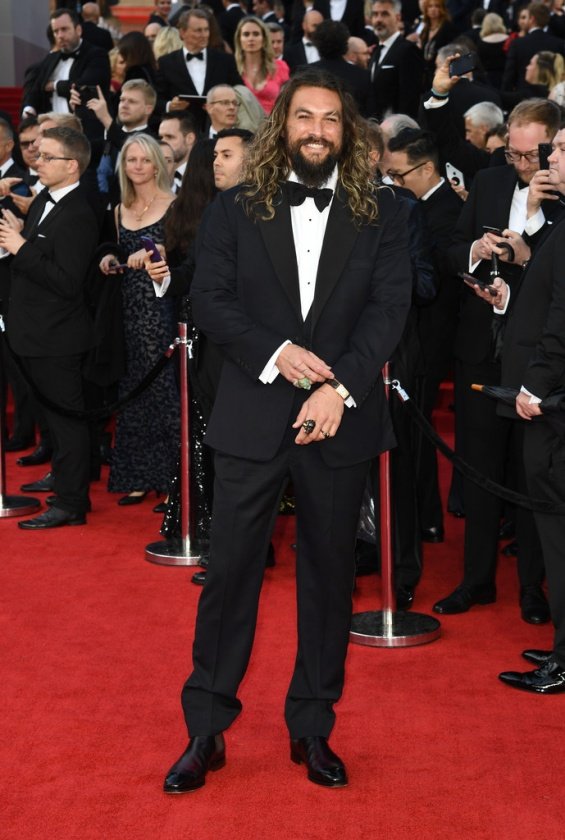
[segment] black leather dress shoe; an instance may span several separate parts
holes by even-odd
[[[423,542],[434,543],[442,543],[444,540],[444,531],[442,528],[435,526],[427,528],[421,528],[421,538]]]
[[[551,650],[528,649],[523,651],[521,655],[528,661],[531,662],[539,667],[545,664],[550,658],[552,654]]]
[[[347,774],[343,762],[330,748],[325,737],[319,736],[308,736],[295,740],[291,740],[291,760],[297,764],[305,763],[308,770],[308,779],[317,784],[328,787],[345,787],[348,783]]]
[[[32,466],[41,465],[49,462],[52,457],[52,447],[40,442],[40,443],[30,455],[24,456],[17,459],[16,463],[21,466]]]
[[[19,522],[18,527],[24,530],[40,530],[68,525],[86,525],[86,518],[85,514],[72,513],[57,507],[52,506],[37,517],[32,519]]]
[[[396,591],[396,609],[399,611],[406,611],[411,608],[414,598],[414,587],[399,586]]]
[[[25,439],[14,437],[10,437],[5,441],[4,446],[4,452],[13,452],[22,451],[31,448],[34,444],[34,438]]]
[[[194,584],[199,586],[203,586],[206,581],[207,574],[207,570],[203,570],[195,573],[192,577],[191,580]]]
[[[191,739],[186,750],[168,772],[164,784],[164,793],[178,794],[193,791],[205,785],[205,777],[208,770],[217,771],[225,765],[225,744],[223,734],[213,736],[198,736]]]
[[[51,493],[54,489],[54,477],[52,472],[48,472],[45,476],[37,481],[21,485],[21,490],[24,492],[46,492]]]
[[[467,612],[473,605],[483,605],[492,603],[496,601],[496,592],[495,588],[478,590],[471,589],[463,585],[459,585],[452,594],[440,600],[433,605],[433,611],[440,614],[457,614]]]
[[[522,618],[525,622],[533,624],[543,624],[550,621],[550,612],[547,600],[541,586],[529,586],[520,588],[520,605]]]
[[[533,671],[523,673],[513,672],[503,672],[499,674],[499,679],[508,685],[512,687],[531,692],[543,694],[550,694],[565,693],[565,669],[551,657],[539,668]]]

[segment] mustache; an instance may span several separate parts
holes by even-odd
[[[314,135],[311,135],[301,140],[298,147],[301,148],[301,147],[310,143],[316,143],[325,147],[326,148],[333,148],[333,143],[321,138]]]

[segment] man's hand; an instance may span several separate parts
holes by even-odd
[[[17,232],[21,232],[24,226],[23,220],[15,216],[15,215],[11,210],[3,209],[2,214],[3,218],[10,227]]]
[[[460,184],[456,183],[454,179],[450,179],[449,182],[454,192],[460,197],[462,201],[466,201],[469,194],[468,190],[464,189],[466,188]]]
[[[505,262],[510,262],[508,249],[500,246],[496,244],[506,240],[512,246],[514,253],[513,263],[521,266],[531,258],[531,250],[524,240],[521,235],[514,231],[505,228],[502,238],[492,234],[488,234],[492,238],[493,244],[492,249],[494,253],[497,253],[501,260]]]
[[[45,92],[49,93],[53,93],[55,90],[55,83],[52,81],[48,81],[45,86],[44,88]]]
[[[296,344],[288,344],[280,352],[275,362],[276,367],[286,380],[293,384],[296,381],[306,377],[312,382],[323,382],[334,377],[330,367],[322,360],[313,353]]]
[[[299,445],[305,445],[315,442],[321,442],[335,435],[340,425],[344,410],[344,400],[335,390],[328,385],[322,385],[305,401],[297,418],[292,427],[300,430],[294,442]],[[315,422],[314,430],[309,433],[301,426],[307,419]]]
[[[32,196],[21,196],[13,193],[9,194],[13,202],[16,207],[22,215],[27,215],[30,207],[32,203],[36,197],[36,193],[32,188]]]
[[[505,308],[508,292],[508,286],[502,278],[496,277],[490,285],[490,287],[497,290],[496,296],[491,295],[486,289],[482,289],[479,285],[473,284],[469,281],[465,280],[464,282],[473,288],[477,296],[489,304],[501,310]]]
[[[91,98],[86,102],[86,106],[89,110],[93,111],[97,118],[103,125],[105,129],[108,129],[112,123],[112,117],[109,112],[106,101],[99,85],[96,88],[98,94],[97,98]]]
[[[170,275],[170,268],[164,259],[158,262],[152,262],[148,256],[144,262],[144,266],[152,281],[161,285],[166,277]]]
[[[460,78],[456,76],[450,77],[449,72],[449,68],[453,60],[459,57],[459,53],[455,53],[455,54],[448,56],[444,62],[436,69],[433,79],[432,85],[432,89],[439,94],[448,94],[451,90],[458,82]]]
[[[555,184],[551,183],[549,170],[545,169],[536,171],[529,184],[527,204],[527,217],[528,219],[538,211],[543,200],[557,201],[560,197],[556,189]]]
[[[530,397],[527,393],[520,392],[517,396],[515,405],[517,414],[524,420],[531,420],[533,417],[541,415],[543,413],[540,408],[538,403],[530,402]]]
[[[14,177],[8,177],[0,179],[0,196],[3,197],[9,195],[13,187],[14,186],[22,182],[22,178]]]
[[[190,101],[182,99],[178,97],[174,97],[169,104],[169,110],[171,111],[184,110],[190,107]]]
[[[13,255],[17,254],[22,246],[26,243],[26,240],[22,237],[18,231],[14,229],[8,221],[4,219],[0,219],[0,246]]]
[[[107,254],[107,255],[103,257],[99,264],[99,269],[103,274],[108,275],[114,275],[119,273],[123,273],[123,269],[118,269],[115,267],[119,264],[115,255],[111,254]]]
[[[492,234],[485,233],[482,237],[473,243],[471,251],[471,262],[475,263],[481,260],[488,260],[491,258],[493,249],[493,243],[501,237],[492,237]]]

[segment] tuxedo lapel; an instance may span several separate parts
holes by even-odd
[[[283,196],[280,204],[276,206],[274,219],[267,221],[258,220],[257,224],[264,243],[275,272],[298,317],[302,321],[297,261],[294,243],[290,210],[287,199]]]
[[[503,229],[508,226],[511,206],[514,193],[517,181],[517,176],[514,167],[509,166],[506,175],[504,182],[501,187],[489,195],[489,201],[492,200],[492,207],[494,214],[492,218],[496,220],[496,224]]]
[[[75,189],[60,199],[50,211],[42,222],[38,225],[38,229],[41,229],[42,232],[55,222],[56,222],[58,218],[65,210],[69,203],[73,201],[75,197],[76,189]]]
[[[330,210],[318,267],[314,299],[312,309],[312,330],[342,273],[357,239],[358,231],[354,225],[348,208],[345,203],[343,193],[338,184]]]

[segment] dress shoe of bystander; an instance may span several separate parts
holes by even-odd
[[[441,527],[433,526],[428,528],[421,528],[421,538],[423,542],[432,543],[442,543],[444,540],[444,531]]]
[[[549,694],[565,693],[565,668],[551,657],[546,662],[537,669],[529,672],[522,673],[509,671],[500,673],[498,678],[509,686],[534,693]]]
[[[520,592],[520,599],[521,617],[525,622],[533,624],[543,624],[549,622],[550,618],[550,612],[548,603],[541,586],[531,586],[521,587]]]
[[[414,587],[399,586],[396,591],[396,607],[397,611],[406,611],[411,608],[414,598]]]
[[[18,528],[25,530],[41,530],[69,525],[86,525],[86,514],[73,513],[54,506],[52,506],[37,517],[32,519],[18,522]]]
[[[52,472],[48,472],[45,476],[37,481],[21,485],[21,491],[26,492],[46,492],[51,493],[54,489],[54,476]]]
[[[484,605],[492,603],[496,601],[496,591],[494,587],[479,590],[469,588],[462,584],[455,589],[453,593],[445,598],[440,600],[433,605],[433,611],[440,614],[457,614],[467,612],[473,605]]]
[[[199,586],[203,586],[205,584],[207,575],[207,570],[201,570],[203,571],[197,572],[193,575],[191,579],[192,583]]]
[[[205,785],[205,777],[208,770],[220,770],[225,764],[225,744],[223,734],[221,733],[215,736],[198,736],[191,739],[186,750],[168,772],[164,784],[164,792],[172,794],[179,794],[195,790]]]
[[[41,465],[47,463],[51,460],[53,452],[52,447],[44,442],[40,442],[33,452],[26,456],[23,456],[17,459],[16,463],[20,466],[25,466],[23,467]]]
[[[522,657],[531,662],[537,666],[541,666],[550,659],[552,652],[551,650],[527,649],[522,652]]]
[[[348,783],[346,770],[342,761],[330,748],[325,737],[319,736],[308,736],[291,741],[291,760],[297,764],[305,763],[308,771],[308,779],[317,784],[328,787],[345,787]]]

